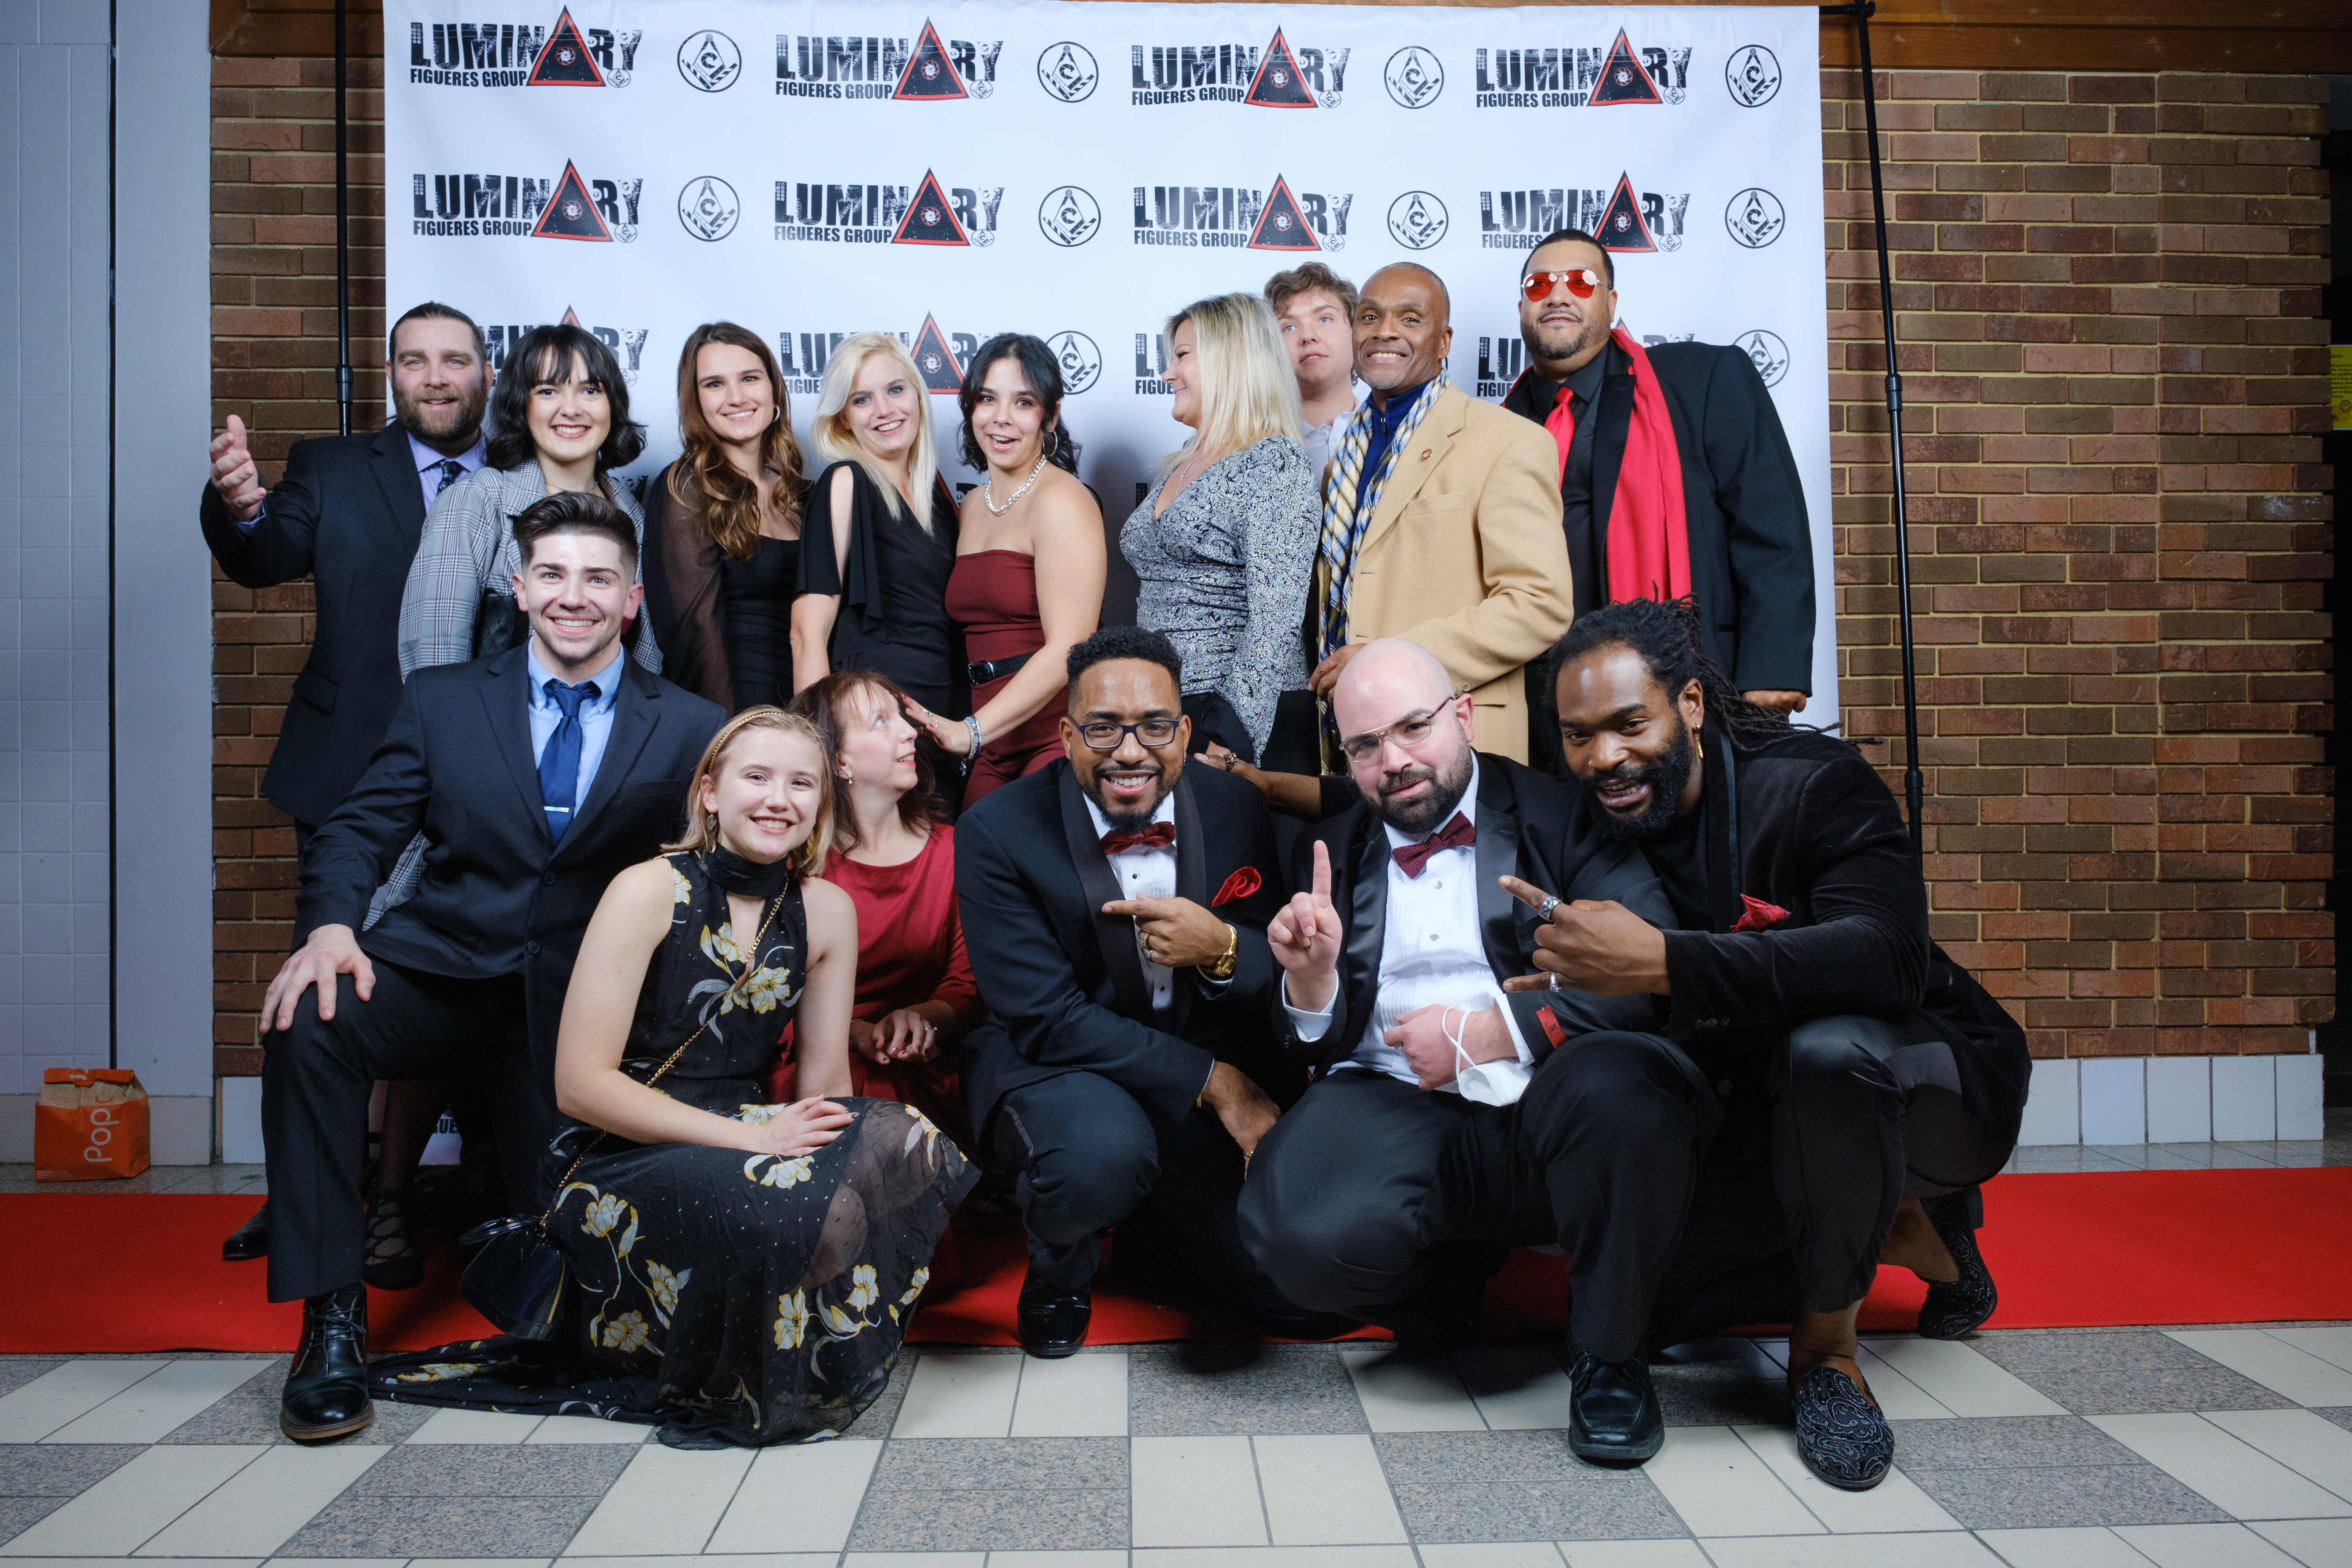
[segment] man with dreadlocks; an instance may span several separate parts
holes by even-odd
[[[2022,1029],[1929,939],[1921,866],[1890,793],[1851,745],[1744,700],[1699,650],[1697,609],[1687,600],[1620,602],[1580,618],[1559,647],[1556,695],[1566,772],[1597,806],[1602,831],[1641,847],[1662,881],[1682,930],[1664,931],[1613,903],[1563,904],[1524,882],[1512,890],[1546,911],[1534,963],[1557,982],[1602,995],[1652,994],[1696,1076],[1679,1085],[1693,1138],[1659,1144],[1654,1179],[1687,1195],[1689,1219],[1650,1313],[1652,1349],[1734,1322],[1790,1319],[1789,1372],[1801,1457],[1821,1479],[1853,1490],[1875,1486],[1892,1464],[1893,1436],[1857,1367],[1857,1312],[1882,1260],[1931,1281],[1918,1325],[1923,1336],[1957,1340],[1990,1316],[1996,1289],[1972,1237],[1982,1214],[1979,1185],[2003,1166],[2016,1143],[2030,1068]]]

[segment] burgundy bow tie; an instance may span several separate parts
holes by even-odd
[[[1418,879],[1431,857],[1443,850],[1471,846],[1475,840],[1476,827],[1457,811],[1442,829],[1424,841],[1395,847],[1392,852],[1396,862],[1410,878]]]
[[[1112,830],[1102,835],[1100,841],[1101,851],[1108,857],[1136,848],[1168,848],[1175,844],[1175,829],[1172,823],[1154,822],[1139,830]]]

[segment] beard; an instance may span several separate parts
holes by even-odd
[[[1691,731],[1676,713],[1677,733],[1664,755],[1644,765],[1625,762],[1606,773],[1585,778],[1570,773],[1570,777],[1591,799],[1600,833],[1610,841],[1639,843],[1659,839],[1670,829],[1676,818],[1679,796],[1689,779],[1694,762]],[[1632,817],[1618,816],[1601,805],[1596,787],[1603,784],[1643,784],[1652,785],[1651,802],[1639,813]]]
[[[1138,767],[1117,770],[1125,774],[1138,774],[1149,772],[1154,776],[1154,786],[1148,801],[1134,808],[1115,805],[1102,783],[1103,773],[1112,771],[1109,763],[1104,763],[1087,782],[1087,789],[1114,830],[1136,832],[1149,826],[1171,788],[1166,769],[1155,758]]]
[[[1466,792],[1475,763],[1466,743],[1457,760],[1443,771],[1421,764],[1381,775],[1373,806],[1376,816],[1402,833],[1421,835],[1437,828],[1451,816]],[[1399,804],[1392,799],[1397,793],[1425,781],[1433,784],[1429,795]]]
[[[1523,324],[1522,336],[1531,356],[1543,361],[1559,362],[1576,358],[1599,345],[1610,333],[1610,323],[1594,316],[1588,316],[1572,334],[1548,327],[1539,321]]]
[[[485,378],[479,377],[456,402],[427,409],[419,399],[394,392],[395,422],[404,430],[426,444],[446,441],[463,433],[478,430],[482,422],[488,395]]]

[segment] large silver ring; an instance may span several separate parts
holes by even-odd
[[[1549,974],[1548,988],[1552,991],[1559,991],[1564,989],[1560,983],[1560,977],[1556,972]]]
[[[1544,922],[1549,922],[1554,911],[1563,901],[1559,895],[1547,896],[1538,909],[1538,921]]]

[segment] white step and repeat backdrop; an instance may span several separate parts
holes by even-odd
[[[997,331],[1034,331],[1057,348],[1072,395],[1065,412],[1115,531],[1151,466],[1182,438],[1162,382],[1165,318],[1194,298],[1246,289],[1310,257],[1357,280],[1407,258],[1438,272],[1454,299],[1451,377],[1474,395],[1497,401],[1524,365],[1515,285],[1528,248],[1557,226],[1597,232],[1614,253],[1623,325],[1647,342],[1692,339],[1746,347],[1771,388],[1801,468],[1816,537],[1819,611],[1813,713],[1835,714],[1816,10],[1806,7],[1435,7],[878,0],[388,0],[386,6],[386,296],[393,313],[428,297],[457,304],[486,325],[495,360],[530,325],[572,316],[615,346],[653,440],[641,478],[676,454],[676,353],[696,323],[725,317],[761,331],[776,350],[803,435],[827,353],[848,333],[879,327],[906,339],[936,391],[935,420],[951,451],[959,363]]]

